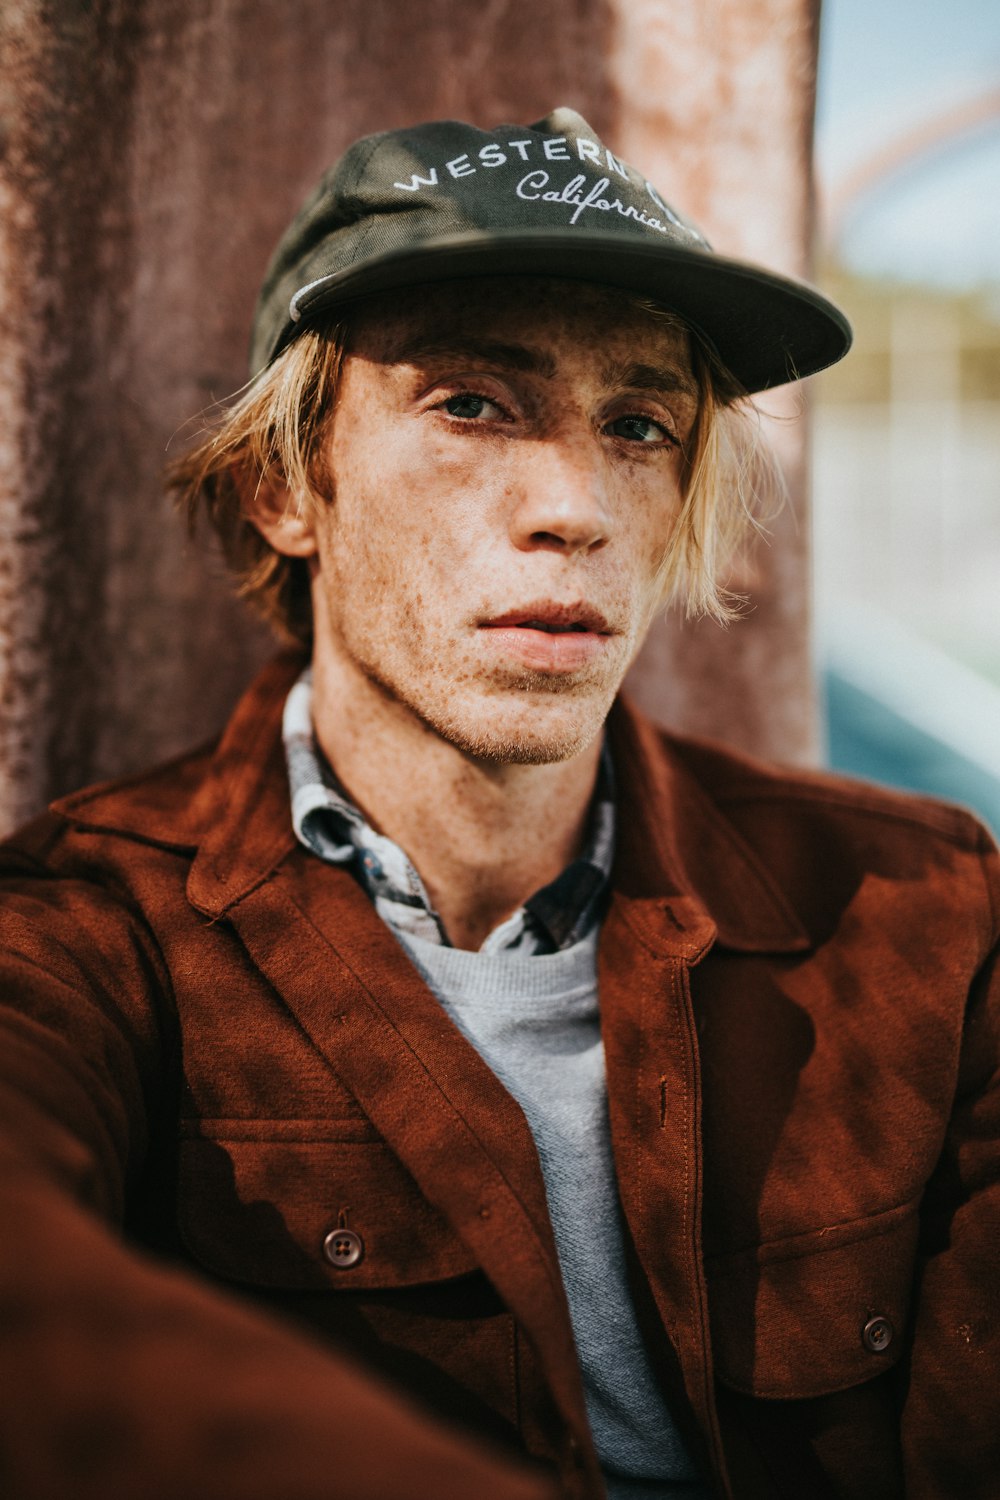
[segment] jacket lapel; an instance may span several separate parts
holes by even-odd
[[[322,865],[313,857],[297,850],[273,876],[244,895],[228,913],[250,955],[429,1200],[454,1226],[531,1340],[561,1410],[580,1441],[589,1446],[584,1404],[570,1321],[545,1200],[544,1184],[533,1139],[519,1107],[441,1008],[401,947],[390,937],[368,899],[349,874]]]
[[[599,979],[613,1145],[623,1211],[661,1321],[673,1345],[687,1397],[705,1435],[723,1493],[728,1489],[717,1419],[702,1248],[702,1190],[701,1082],[697,1030],[690,989],[690,969],[704,959],[716,942],[751,950],[773,946],[792,951],[807,945],[806,934],[758,862],[700,787],[668,753],[653,727],[619,704],[609,725],[619,794],[613,898],[601,937]]]
[[[646,901],[617,893],[602,932],[599,979],[612,1137],[623,1210],[659,1316],[675,1350],[688,1399],[704,1433],[716,1431],[707,1304],[701,1252],[702,1177],[700,1071],[688,980],[689,966],[703,954],[716,935],[712,924],[688,900]]]

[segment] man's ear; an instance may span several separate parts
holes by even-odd
[[[251,523],[277,552],[293,557],[307,558],[317,554],[317,543],[313,507],[308,499],[294,496],[285,483],[269,475],[237,475],[236,481],[241,493],[243,512]]]

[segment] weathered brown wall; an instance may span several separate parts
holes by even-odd
[[[243,382],[249,310],[271,245],[307,188],[349,140],[366,131],[448,113],[484,124],[537,118],[558,102],[574,105],[674,198],[701,218],[722,248],[799,270],[805,256],[814,48],[813,0],[557,0],[546,6],[515,0],[470,6],[463,0],[305,0],[273,7],[254,0],[3,0],[0,106],[0,823],[9,826],[80,781],[139,767],[210,733],[269,644],[228,595],[220,565],[187,542],[159,493],[165,445],[201,407]],[[787,519],[764,565],[755,614],[733,630],[660,628],[636,677],[640,694],[673,722],[787,757],[812,749],[812,704],[806,655],[805,522]],[[794,488],[801,489],[802,436],[784,433]]]

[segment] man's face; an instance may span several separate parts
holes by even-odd
[[[684,455],[698,405],[686,334],[609,290],[567,282],[498,278],[424,288],[368,304],[354,325],[326,456],[335,497],[317,512],[314,596],[318,681],[327,663],[360,692],[390,697],[403,711],[464,752],[490,762],[550,762],[576,755],[596,737],[655,606],[656,575],[680,507]]]

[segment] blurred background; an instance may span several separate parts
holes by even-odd
[[[848,361],[814,381],[813,461],[815,646],[825,712],[827,757],[834,767],[963,801],[1000,833],[1000,6],[987,0],[955,0],[947,7],[922,0],[823,0],[820,35],[815,163],[819,214],[817,279],[853,319],[857,343]]]

